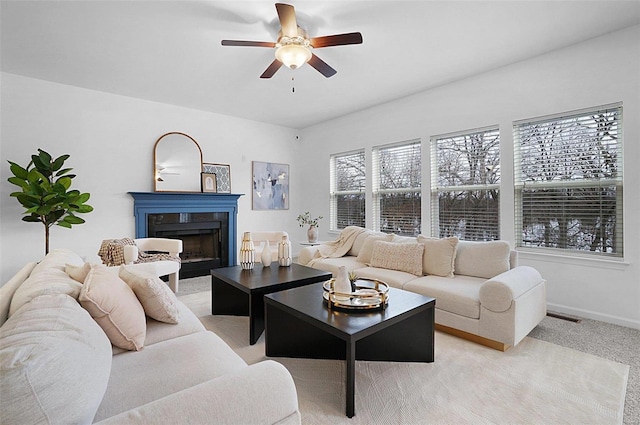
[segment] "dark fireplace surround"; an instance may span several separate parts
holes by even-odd
[[[182,264],[180,272],[180,278],[208,275],[211,269],[237,264],[236,248],[237,234],[237,201],[242,194],[213,193],[147,192],[128,192],[134,199],[134,210],[136,238],[157,237],[179,239],[183,240]]]

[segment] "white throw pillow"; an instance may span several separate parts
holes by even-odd
[[[143,347],[146,333],[146,322],[145,313],[142,306],[131,288],[113,272],[109,271],[107,267],[93,267],[87,276],[81,290],[79,299],[81,304],[91,315],[105,332],[112,344],[123,349],[140,351]]]
[[[405,242],[397,243],[381,241],[377,241],[374,245],[370,266],[375,267],[406,272],[418,276],[422,276],[423,272],[423,261],[424,245],[416,243],[407,243]]]
[[[358,262],[363,263],[369,265],[373,251],[374,246],[375,242],[380,241],[392,242],[394,235],[392,234],[387,234],[385,235],[371,235],[366,238],[361,249],[360,250],[357,259]]]
[[[435,275],[445,277],[454,277],[454,267],[458,242],[458,237],[442,238],[444,239],[426,237],[420,234],[417,239],[418,243],[424,244],[423,269],[423,273],[427,275]]]
[[[507,241],[496,240],[498,241],[475,242],[469,241],[460,241],[457,251],[455,265],[456,273],[464,275],[484,278],[489,279],[509,270],[510,266],[509,258],[511,249]]]
[[[0,385],[2,404],[0,411],[0,424],[91,424],[106,391],[111,370],[112,358],[112,346],[102,330],[82,307],[72,298],[64,294],[39,296],[18,310],[0,329],[0,367],[2,374]]]
[[[146,315],[156,320],[167,323],[176,324],[179,320],[179,311],[176,296],[167,285],[157,276],[139,271],[133,272],[123,265],[119,269],[119,277],[129,285],[142,305]]]
[[[73,279],[79,282],[79,283],[83,283],[86,278],[92,267],[106,267],[106,265],[98,263],[91,263],[87,262],[81,265],[65,264],[65,272]]]

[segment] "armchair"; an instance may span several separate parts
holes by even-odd
[[[125,264],[138,269],[157,275],[159,277],[169,275],[169,280],[168,285],[174,293],[178,291],[179,283],[179,273],[180,267],[179,254],[182,253],[183,247],[182,240],[178,239],[158,238],[141,238],[134,239],[135,245],[124,245],[123,252]],[[168,259],[172,257],[178,260]]]

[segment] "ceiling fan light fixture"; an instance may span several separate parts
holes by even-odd
[[[276,45],[275,58],[291,69],[295,69],[303,65],[311,59],[312,55],[310,48],[309,40],[303,37],[295,37],[291,38],[282,36]]]

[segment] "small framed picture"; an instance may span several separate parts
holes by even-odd
[[[218,193],[231,193],[231,188],[230,165],[225,164],[202,163],[202,172],[207,173],[212,173],[216,175],[216,184]]]
[[[209,193],[213,192],[213,193],[217,192],[216,174],[210,173],[206,173],[202,172],[201,175],[201,191],[204,193]]]

